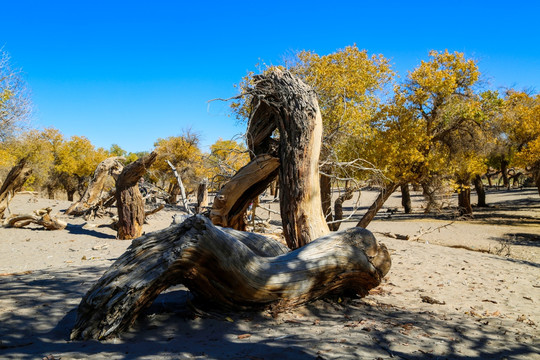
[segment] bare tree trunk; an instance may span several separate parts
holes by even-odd
[[[280,188],[280,206],[286,242],[291,249],[296,249],[329,232],[322,210],[319,179],[318,162],[321,149],[322,133],[322,120],[316,96],[311,88],[287,72],[276,70],[267,74],[255,77],[255,85],[250,122],[258,123],[261,118],[272,118],[279,131],[279,156],[281,164],[279,174]]]
[[[4,218],[4,213],[9,204],[15,193],[21,190],[24,184],[32,172],[32,169],[26,168],[27,158],[22,158],[17,165],[16,165],[11,169],[3,183],[0,189],[0,218]]]
[[[340,227],[343,216],[343,203],[344,201],[352,199],[354,192],[357,189],[354,187],[350,188],[347,188],[344,193],[337,198],[334,204],[334,223],[330,224],[329,226],[332,231],[338,231]]]
[[[501,173],[503,181],[503,184],[505,188],[510,189],[510,183],[508,177],[508,163],[509,163],[505,158],[501,159]]]
[[[355,228],[323,237],[294,252],[287,253],[287,249],[276,241],[253,233],[244,233],[229,229],[214,227],[207,218],[196,215],[179,224],[134,240],[129,248],[108,270],[83,298],[79,306],[76,323],[71,333],[71,339],[104,339],[112,337],[125,330],[135,321],[142,310],[151,304],[158,294],[173,284],[184,284],[198,297],[210,302],[215,307],[229,309],[243,309],[256,308],[277,302],[275,312],[319,298],[327,294],[355,293],[364,296],[372,288],[378,285],[390,267],[390,257],[386,247],[378,245],[371,233],[365,229]]]
[[[166,202],[171,205],[176,205],[178,201],[178,197],[180,194],[180,188],[177,182],[172,182],[174,183],[170,183],[168,191],[169,197]]]
[[[481,176],[480,175],[476,175],[473,180],[478,200],[477,206],[480,207],[487,207],[486,202],[486,195]]]
[[[460,215],[472,215],[473,212],[471,203],[470,198],[471,191],[470,190],[470,186],[466,185],[461,185],[458,194],[458,206]]]
[[[140,179],[151,165],[157,159],[157,153],[153,152],[145,156],[126,166],[122,172],[118,177],[116,188],[116,197],[118,213],[118,231],[117,238],[124,240],[137,238],[142,235],[142,227],[145,219],[144,202],[138,187],[138,183]]]
[[[333,219],[331,206],[332,200],[331,177],[327,175],[332,169],[324,169],[325,174],[321,174],[320,177],[321,199],[321,203],[323,212],[326,222],[331,222],[335,219]]]
[[[406,214],[410,214],[412,211],[412,207],[410,193],[409,185],[407,182],[406,184],[402,184],[400,187],[402,196],[401,203],[404,208],[405,215]]]
[[[109,178],[116,179],[123,169],[121,161],[125,159],[122,157],[112,157],[104,160],[98,165],[86,190],[80,200],[72,204],[65,212],[68,215],[74,215],[76,216],[83,215],[103,201],[109,199],[114,193],[114,187],[109,191],[106,190],[106,185]]]
[[[440,204],[437,198],[437,194],[438,188],[432,182],[436,180],[432,179],[428,179],[421,183],[422,188],[424,197],[426,202],[426,206],[424,212],[424,213],[428,213],[440,210]]]
[[[181,178],[176,169],[173,165],[168,159],[167,162],[169,166],[170,166],[177,180],[178,186],[180,190],[181,201],[182,201],[185,210],[188,214],[192,215],[193,213],[187,202],[187,199],[185,189]]]
[[[384,187],[374,202],[370,207],[356,226],[366,228],[386,201],[397,188],[399,184],[394,183],[390,183]]]
[[[199,213],[203,212],[208,206],[208,179],[206,178],[199,183],[197,191],[197,207],[196,212]]]

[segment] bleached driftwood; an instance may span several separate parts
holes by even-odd
[[[50,207],[38,210],[35,210],[33,214],[20,214],[13,215],[8,218],[4,221],[4,227],[10,227],[21,228],[28,225],[32,223],[43,226],[46,230],[59,230],[64,229],[67,225],[67,223],[54,217],[50,214],[52,210]]]

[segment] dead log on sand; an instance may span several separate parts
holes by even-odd
[[[3,226],[6,227],[10,227],[21,228],[30,224],[33,223],[43,226],[46,230],[60,230],[64,229],[67,225],[67,223],[54,217],[50,215],[52,209],[50,207],[34,211],[34,214],[29,214],[13,215],[5,220]]]
[[[365,229],[355,228],[325,236],[292,252],[278,242],[260,235],[215,227],[207,218],[197,215],[187,219],[184,223],[136,239],[128,249],[111,267],[83,298],[78,310],[78,318],[71,334],[71,339],[103,339],[111,337],[126,329],[132,324],[143,309],[150,305],[160,292],[174,284],[184,284],[197,296],[211,301],[214,306],[227,309],[246,309],[278,302],[280,307],[284,308],[304,303],[330,293],[350,292],[366,295],[369,289],[377,286],[390,267],[389,256],[385,246],[378,246],[372,234]]]

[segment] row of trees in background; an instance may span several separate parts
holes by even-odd
[[[503,91],[490,90],[480,79],[481,75],[476,62],[459,53],[431,51],[427,61],[423,61],[402,80],[398,80],[387,59],[380,55],[370,55],[353,45],[331,54],[323,56],[304,50],[282,65],[313,88],[318,96],[323,122],[323,143],[320,156],[321,186],[323,210],[328,221],[332,221],[331,189],[338,184],[346,184],[348,192],[362,184],[376,182],[383,189],[380,196],[360,222],[359,226],[366,226],[393,191],[400,187],[405,198],[408,193],[408,183],[420,185],[427,200],[427,212],[437,208],[436,194],[445,186],[459,193],[459,208],[463,214],[471,213],[470,190],[474,183],[480,196],[483,192],[481,177],[499,173],[505,186],[509,186],[509,168],[516,167],[531,175],[540,190],[540,95],[508,88]],[[4,175],[23,157],[33,171],[26,184],[27,189],[44,190],[52,197],[59,190],[65,191],[70,201],[76,193],[82,194],[97,165],[108,156],[122,156],[128,164],[148,153],[128,153],[115,144],[109,149],[95,148],[86,137],[76,136],[67,139],[56,129],[21,131],[22,127],[31,112],[29,98],[19,72],[10,68],[8,55],[2,52],[0,65],[0,171]],[[211,188],[218,189],[250,158],[245,144],[232,140],[218,140],[207,155],[200,150],[199,136],[189,130],[180,135],[156,140],[155,145],[158,156],[145,178],[170,194],[170,202],[175,203],[180,187],[168,161],[176,168],[188,192],[194,192],[202,179],[209,178]],[[250,89],[253,74],[249,74],[239,85],[242,95],[231,106],[238,118],[247,119],[251,109]],[[280,134],[277,130],[273,137],[277,143]],[[246,144],[250,144],[250,134],[246,133]]]
[[[459,193],[459,209],[462,214],[471,214],[470,191],[473,183],[481,196],[483,194],[481,176],[499,173],[505,185],[509,187],[509,167],[516,167],[529,174],[540,190],[540,95],[512,89],[501,91],[487,89],[487,84],[481,82],[477,63],[458,52],[431,51],[428,59],[407,74],[404,80],[398,82],[388,60],[381,55],[370,55],[354,46],[323,56],[310,52],[301,52],[281,67],[286,67],[316,90],[324,123],[323,146],[320,165],[323,208],[329,220],[333,219],[329,201],[331,185],[347,180],[361,182],[372,181],[375,177],[384,190],[358,225],[366,226],[391,193],[400,187],[406,197],[409,183],[421,185],[427,201],[427,212],[437,207],[436,195],[445,186]],[[239,86],[243,94],[231,107],[241,120],[249,113],[252,73]]]
[[[3,178],[21,159],[26,158],[26,166],[32,168],[32,173],[25,185],[26,190],[45,191],[51,199],[59,192],[65,191],[68,200],[73,201],[75,194],[82,196],[98,164],[106,158],[117,156],[123,157],[125,166],[147,154],[146,152],[136,153],[128,153],[117,145],[112,145],[110,149],[97,148],[84,136],[73,136],[67,139],[56,129],[49,128],[41,131],[37,130],[25,131],[0,142],[0,172]],[[199,147],[199,137],[188,130],[181,135],[157,140],[155,144],[158,158],[145,176],[146,180],[156,185],[170,194],[169,201],[174,204],[180,191],[177,181],[167,161],[171,162],[178,170],[188,193],[194,192],[202,178],[210,178],[210,186],[216,188],[237,170],[246,163],[249,158],[242,143],[232,140],[219,140],[212,145],[210,154],[203,153]],[[111,182],[110,187],[115,186]]]

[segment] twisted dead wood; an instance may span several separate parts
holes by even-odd
[[[85,214],[99,206],[99,204],[105,202],[114,195],[115,190],[113,186],[109,189],[107,189],[107,180],[111,178],[116,179],[123,169],[123,165],[121,161],[126,159],[122,157],[111,157],[104,160],[97,166],[92,178],[85,192],[79,201],[74,202],[65,212],[68,215],[80,216]]]
[[[67,225],[67,223],[51,215],[52,208],[48,207],[40,210],[35,210],[33,214],[21,214],[13,215],[8,218],[4,222],[4,227],[10,227],[21,228],[28,225],[32,223],[42,226],[48,230],[60,230],[64,229]]]
[[[273,240],[259,235],[218,228],[205,217],[196,214],[182,223],[136,239],[128,249],[111,267],[83,298],[79,306],[76,324],[71,334],[71,339],[106,339],[126,329],[135,321],[141,310],[150,305],[160,292],[175,284],[184,284],[197,296],[211,301],[215,306],[228,309],[243,309],[265,305],[279,301],[282,307],[298,305],[330,293],[353,292],[364,295],[372,288],[378,285],[390,266],[390,257],[385,247],[377,244],[372,234],[365,229],[355,228],[323,237],[290,253],[286,247]]]

